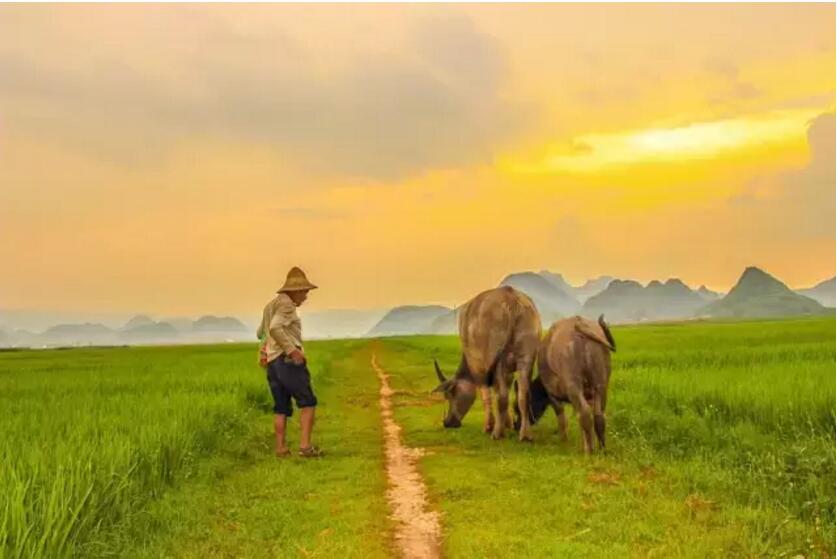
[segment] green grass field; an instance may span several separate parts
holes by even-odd
[[[481,432],[482,410],[477,404],[458,431],[442,429],[443,401],[428,392],[434,387],[433,357],[450,372],[459,358],[456,337],[417,337],[309,343],[307,350],[320,402],[316,439],[329,454],[323,460],[273,458],[270,402],[263,371],[255,365],[255,345],[1,352],[0,361],[0,557],[390,557],[392,525],[388,519],[377,380],[369,364],[373,352],[391,377],[398,420],[407,444],[429,450],[419,463],[434,505],[442,514],[444,553],[450,557],[576,557],[833,556],[835,551],[835,319],[700,323],[613,328],[617,343],[608,413],[608,453],[587,458],[581,455],[577,426],[571,413],[570,443],[561,444],[551,412],[534,428],[535,442],[493,441]],[[296,444],[298,424],[293,418],[289,441]]]

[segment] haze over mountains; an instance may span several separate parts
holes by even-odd
[[[797,290],[797,293],[813,299],[820,303],[822,305],[828,307],[835,307],[835,279],[833,276],[832,278],[824,281],[810,288],[801,289]]]
[[[576,314],[593,317],[604,314],[611,323],[618,323],[722,317],[754,317],[814,315],[834,312],[834,277],[798,294],[777,279],[753,266],[745,270],[737,284],[727,295],[710,290],[702,285],[694,290],[675,277],[662,282],[655,280],[643,285],[637,281],[614,279],[610,275],[589,280],[580,286],[571,286],[561,275],[549,271],[513,273],[505,277],[498,285],[509,285],[521,290],[531,297],[538,308],[545,326],[559,318]],[[386,323],[369,330],[368,335],[423,334],[456,334],[458,309],[448,309],[442,314],[436,305],[427,311],[435,317],[428,327],[427,318],[419,312],[422,307],[411,306],[392,309],[385,318]]]
[[[38,332],[20,328],[9,328],[5,324],[8,320],[0,310],[0,318],[4,321],[0,328],[0,346],[45,347],[87,345],[129,345],[183,343],[208,343],[230,341],[251,341],[254,336],[252,330],[238,319],[233,317],[203,316],[193,321],[186,319],[174,319],[170,321],[155,321],[145,315],[136,315],[119,327],[109,327],[104,324],[91,322],[59,324]]]
[[[589,298],[585,303],[581,311],[582,315],[594,317],[604,313],[613,322],[624,322],[650,320],[666,320],[693,316],[698,309],[707,303],[702,296],[688,287],[678,279],[669,279],[664,283],[654,280],[644,287],[638,282],[630,280],[614,280],[601,292]]]
[[[417,332],[432,332],[431,327],[436,319],[444,315],[452,313],[453,310],[443,306],[432,305],[428,306],[415,306],[410,305],[398,307],[389,311],[368,333],[369,337],[411,334]]]
[[[36,312],[30,317],[21,311],[7,312],[0,309],[0,347],[46,347],[102,345],[143,345],[248,342],[254,341],[257,327],[258,312],[247,322],[235,317],[206,315],[195,320],[181,317],[156,320],[144,314],[135,315],[127,319],[108,316],[85,315],[77,313],[70,316],[71,322],[44,327],[20,327],[29,324],[42,324],[46,313]],[[307,311],[303,308],[300,312],[306,339],[349,338],[363,336],[387,313],[386,309],[357,310],[349,309]]]
[[[572,294],[572,287],[567,284],[560,275],[545,272],[550,276],[543,276],[544,272],[539,273],[526,272],[509,275],[500,282],[501,286],[508,285],[524,292],[532,298],[538,308],[544,322],[552,322],[561,317],[576,314],[580,308],[579,300]]]
[[[573,286],[559,274],[549,271],[512,273],[501,280],[498,285],[510,285],[528,294],[539,308],[544,326],[562,317],[578,314],[594,318],[603,313],[611,323],[733,317],[737,318],[812,315],[833,313],[835,301],[835,278],[828,279],[814,286],[794,291],[776,278],[755,267],[748,267],[728,294],[716,293],[702,286],[694,290],[676,278],[642,284],[636,281],[603,276],[589,280],[580,286]],[[45,347],[87,345],[210,343],[255,340],[256,321],[261,317],[257,309],[246,323],[237,317],[207,315],[194,320],[186,318],[165,318],[157,320],[142,313],[117,322],[113,317],[97,320],[79,320],[79,315],[57,315],[75,320],[50,324],[46,312],[27,313],[0,310],[0,347]],[[450,334],[456,332],[459,309],[436,305],[407,305],[388,309],[359,309],[308,311],[303,307],[300,311],[305,339],[341,338],[422,334]],[[38,329],[30,326],[48,324]]]

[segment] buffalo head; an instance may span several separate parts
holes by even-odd
[[[529,402],[529,419],[531,425],[535,425],[544,414],[547,407],[550,403],[550,400],[541,378],[537,377],[530,383]],[[514,417],[514,428],[519,430],[521,421],[521,416],[517,398],[518,386],[517,380],[513,382],[514,397],[512,397]]]
[[[442,392],[449,404],[447,413],[443,421],[444,428],[457,428],[461,426],[462,420],[469,410],[475,400],[476,392],[476,385],[471,379],[465,376],[459,375],[451,379],[447,379],[442,372],[437,362],[434,360],[435,371],[440,383],[432,392]]]

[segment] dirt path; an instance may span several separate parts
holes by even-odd
[[[373,354],[371,365],[377,374],[380,381],[380,405],[384,431],[386,463],[386,471],[389,485],[387,497],[396,527],[395,539],[401,556],[408,559],[419,558],[440,558],[440,542],[441,532],[439,514],[431,509],[427,500],[427,491],[423,481],[416,467],[416,461],[422,454],[422,449],[408,448],[402,444],[400,427],[393,418],[391,398],[393,391],[390,386],[386,372],[378,365],[376,358]]]

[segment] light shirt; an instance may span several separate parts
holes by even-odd
[[[286,293],[280,293],[264,307],[262,321],[257,332],[259,339],[266,335],[265,351],[267,355],[267,361],[271,362],[282,354],[289,355],[296,348],[302,349],[302,333],[301,322],[297,312],[297,307]]]

